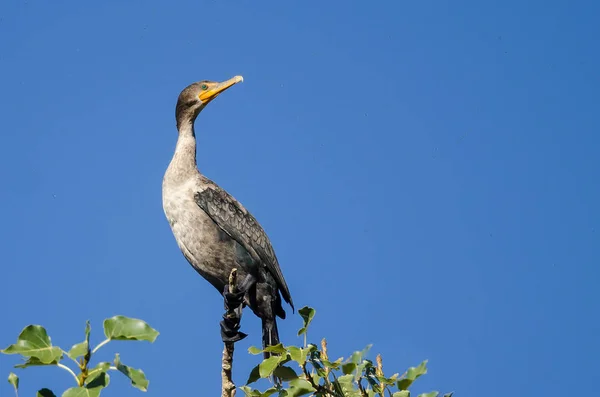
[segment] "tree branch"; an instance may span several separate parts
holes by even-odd
[[[325,386],[319,384],[315,382],[312,376],[310,375],[306,366],[306,362],[302,363],[300,366],[302,370],[306,380],[308,381],[318,394],[325,396],[339,396],[335,392],[335,391]]]
[[[234,397],[236,392],[232,377],[232,371],[234,348],[234,342],[224,342],[224,348],[222,358],[222,397]],[[233,293],[237,292],[236,283],[237,269],[233,269],[229,277],[229,292]]]
[[[368,397],[368,395],[361,382],[361,379],[359,379],[357,383],[362,397]]]
[[[230,342],[226,342],[224,347],[222,359],[222,397],[235,397],[235,385],[232,380],[232,369],[234,348],[234,344]]]

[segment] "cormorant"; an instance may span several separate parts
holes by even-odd
[[[162,187],[163,209],[178,245],[187,260],[195,270],[225,296],[227,305],[228,291],[228,279],[232,270],[236,267],[240,281],[238,297],[238,312],[241,317],[242,300],[262,321],[262,334],[263,348],[280,343],[275,316],[285,319],[286,314],[282,306],[280,293],[294,310],[292,299],[271,243],[263,229],[253,216],[233,197],[198,171],[196,160],[196,142],[194,124],[197,117],[207,104],[224,91],[243,80],[240,75],[223,82],[201,81],[191,84],[180,93],[176,107],[176,121],[179,134],[174,154],[164,176]],[[223,341],[238,341],[246,335],[237,332],[240,323],[232,331],[231,324],[221,322]]]

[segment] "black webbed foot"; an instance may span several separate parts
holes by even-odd
[[[223,319],[220,323],[221,329],[221,334],[223,342],[236,342],[244,338],[248,335],[240,331],[243,303],[245,291],[241,291],[234,293],[229,292],[229,286],[225,285],[223,294],[225,313]]]
[[[236,273],[235,269],[230,277],[230,282],[235,292],[230,292],[230,285],[226,285],[223,292],[225,313],[223,319],[220,323],[221,327],[221,335],[223,341],[232,343],[241,340],[248,335],[240,331],[242,312],[245,294],[256,282],[256,278],[249,273],[245,278],[238,286],[235,286]]]

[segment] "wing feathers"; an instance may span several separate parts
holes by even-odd
[[[264,264],[274,278],[285,300],[294,308],[288,287],[282,273],[276,256],[270,241],[261,226],[251,214],[234,198],[225,191],[210,181],[206,189],[200,192],[196,192],[194,198],[198,206],[209,215],[218,226],[247,250],[254,259]]]

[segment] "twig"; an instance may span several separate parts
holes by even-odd
[[[111,339],[105,339],[105,340],[98,344],[91,352],[91,354],[93,354],[97,352],[100,348],[111,341]]]
[[[313,377],[309,374],[306,366],[306,362],[305,362],[300,365],[300,366],[306,379],[316,391],[319,394],[323,395],[338,396],[338,394],[333,390],[329,388],[319,384],[315,383]]]
[[[79,386],[79,380],[77,377],[77,376],[70,368],[63,364],[59,363],[56,364],[56,365],[61,368],[69,372],[75,379]]]
[[[222,397],[235,397],[235,385],[232,379],[232,371],[234,348],[234,342],[225,342],[222,358]],[[230,274],[229,279],[229,292],[234,293],[236,292],[236,283],[237,269],[234,268]]]
[[[362,397],[368,397],[368,395],[366,391],[362,385],[360,378],[357,383]]]
[[[80,386],[83,386],[85,382],[89,375],[88,370],[88,366],[92,355],[92,351],[90,350],[89,343],[88,344],[87,351],[83,358],[81,359],[80,368],[81,372],[80,381]],[[101,343],[97,348],[101,347]],[[109,341],[109,339],[106,340]]]

